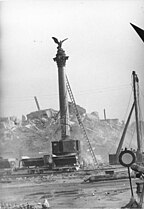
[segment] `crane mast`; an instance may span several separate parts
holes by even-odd
[[[142,142],[140,136],[139,122],[138,111],[138,100],[137,96],[138,98],[137,92],[137,88],[139,81],[139,80],[136,73],[135,72],[135,71],[132,72],[133,80],[133,89],[134,95],[135,111],[135,116],[136,126],[137,142],[137,154],[136,152],[137,157],[137,161],[140,162],[142,161]]]
[[[119,155],[122,149],[122,148],[126,133],[131,117],[134,109],[135,109],[135,118],[136,126],[137,142],[137,149],[136,154],[137,162],[142,162],[142,142],[140,136],[139,122],[138,105],[138,87],[139,80],[135,71],[132,72],[133,84],[133,93],[134,101],[131,109],[127,120],[121,137],[116,153],[117,154],[110,154],[109,157],[109,163],[113,165],[115,164],[119,164]]]

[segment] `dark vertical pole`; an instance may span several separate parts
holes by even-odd
[[[106,120],[106,112],[104,108],[104,120]]]
[[[139,126],[138,111],[137,102],[136,87],[136,81],[138,84],[139,81],[137,76],[135,72],[135,71],[132,72],[133,78],[133,88],[134,96],[135,110],[135,114],[136,126],[137,140],[137,147],[138,145],[137,149],[138,155],[141,153],[141,149],[142,149],[140,137],[139,132]]]
[[[66,61],[68,58],[68,56],[66,56],[65,51],[59,45],[58,50],[56,56],[54,59],[54,61],[56,61],[58,68],[58,72],[59,90],[59,98],[60,108],[61,126],[61,139],[63,140],[68,139],[66,138],[70,136],[69,118],[69,116],[68,102],[67,95],[66,80],[65,67]]]
[[[128,173],[130,185],[131,192],[132,198],[134,197],[132,185],[130,173],[130,168],[128,166]]]
[[[36,104],[36,105],[39,111],[40,109],[40,107],[36,96],[34,97]]]

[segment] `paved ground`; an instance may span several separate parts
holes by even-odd
[[[3,205],[3,203],[8,203],[11,205],[17,204],[17,205],[29,203],[35,206],[35,208],[41,208],[39,203],[43,203],[46,197],[52,209],[53,208],[111,208],[120,208],[128,203],[130,199],[131,195],[128,179],[124,180],[117,180],[93,183],[82,183],[83,179],[72,176],[66,175],[68,176],[59,176],[61,175],[53,177],[47,176],[44,177],[18,178],[7,183],[0,183],[0,201]],[[135,197],[136,199],[135,188],[135,180],[133,180],[133,185]]]

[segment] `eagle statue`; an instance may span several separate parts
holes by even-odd
[[[61,41],[58,41],[58,39],[54,37],[52,37],[52,38],[57,45],[58,43],[58,48],[61,48],[62,47],[62,43],[68,39],[68,38],[65,39]]]

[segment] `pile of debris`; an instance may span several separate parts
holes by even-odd
[[[27,204],[22,203],[24,204],[11,203],[3,202],[0,203],[0,208],[3,209],[49,209],[50,207],[50,205],[47,199],[46,200],[45,198],[43,203],[33,204],[25,203]]]
[[[51,154],[51,141],[59,140],[61,136],[60,121],[60,115],[58,111],[51,109],[46,109],[32,112],[25,117],[24,115],[20,121],[16,117],[4,118],[0,118],[0,154],[3,158],[7,158],[12,157],[19,159],[23,156],[38,157],[46,153]],[[84,108],[77,106],[79,112],[90,142],[99,163],[104,163],[108,162],[108,153],[115,153],[120,138],[123,130],[124,124],[120,123],[118,119],[113,119],[101,120],[97,112],[93,112],[88,114]],[[69,103],[70,117],[70,124],[71,138],[76,140],[80,140],[81,144],[81,155],[83,159],[83,163],[87,166],[92,163],[92,158],[82,131],[79,125],[73,108],[72,103]],[[127,135],[127,143],[129,143],[132,137],[133,132],[130,128]]]

